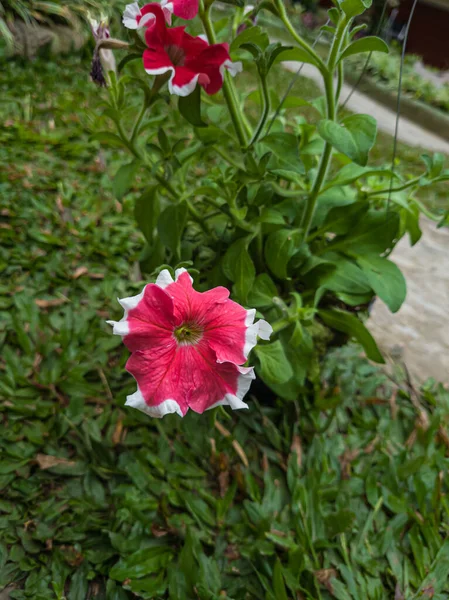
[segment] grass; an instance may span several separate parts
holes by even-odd
[[[195,599],[274,600],[297,599],[330,600],[449,599],[447,573],[449,566],[449,505],[447,499],[449,392],[431,382],[422,392],[392,381],[361,357],[357,346],[333,350],[321,369],[322,388],[313,400],[306,396],[297,403],[274,403],[255,385],[248,412],[165,417],[160,423],[122,406],[135,385],[123,369],[128,354],[104,321],[119,314],[115,298],[135,293],[142,285],[135,265],[143,242],[134,225],[130,199],[118,205],[112,195],[109,174],[123,159],[113,151],[103,152],[90,138],[94,109],[101,95],[87,80],[88,66],[75,60],[57,63],[9,64],[2,73],[0,114],[0,222],[2,241],[0,252],[0,585],[13,599],[58,600]]]

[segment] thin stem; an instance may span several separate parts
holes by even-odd
[[[282,318],[275,322],[271,324],[273,329],[274,334],[278,333],[293,323],[297,321],[297,316],[292,316],[288,317]]]
[[[347,29],[350,23],[345,16],[342,16],[338,24],[336,33],[331,48],[325,73],[323,73],[327,110],[327,118],[335,122],[336,114],[336,107],[333,78],[336,65],[342,42],[346,34]],[[319,166],[318,171],[303,214],[301,224],[303,230],[302,241],[306,240],[309,232],[321,188],[326,178],[333,149],[331,144],[326,142]]]
[[[267,81],[266,75],[261,75],[260,80],[262,92],[263,105],[263,109],[261,117],[259,123],[255,132],[250,142],[249,147],[251,147],[258,139],[262,133],[270,112],[270,96]]]
[[[214,144],[213,148],[226,162],[237,169],[241,170],[244,168],[240,165],[231,157],[219,146]]]
[[[148,107],[146,104],[143,104],[138,116],[133,127],[132,133],[131,134],[130,143],[133,144],[139,132],[139,129]]]
[[[379,190],[367,193],[368,198],[376,195],[389,194],[402,191],[411,187],[418,184],[422,176],[419,176],[402,185],[395,188],[391,187],[387,189]]]
[[[190,200],[186,199],[185,199],[188,209],[191,214],[193,218],[200,226],[207,235],[212,236],[212,234],[208,225],[193,205]]]
[[[411,23],[415,10],[417,4],[417,0],[414,0],[413,3],[406,26],[401,55],[401,60],[399,73],[398,88],[396,112],[395,133],[394,131],[393,149],[391,165],[390,194],[387,203],[387,211],[388,211],[395,170],[396,164],[397,142],[398,138],[400,117],[402,84],[403,72],[408,36]]]
[[[243,123],[243,119],[240,108],[237,101],[233,85],[229,78],[228,73],[225,73],[223,83],[223,93],[238,140],[241,146],[245,148],[248,142],[247,132]],[[211,44],[216,44],[216,36],[210,16],[210,6],[208,6],[201,10],[200,11],[200,17],[209,42]]]
[[[343,61],[340,61],[338,65],[337,78],[337,85],[335,95],[335,104],[338,110],[339,99],[340,97],[342,87],[344,80],[344,66]]]
[[[135,144],[135,142],[131,142],[123,128],[122,123],[118,120],[116,124],[119,135],[125,145],[132,154],[138,159],[143,160],[142,156]],[[157,173],[153,173],[151,167],[153,166],[149,162],[147,157],[148,164],[144,165],[151,173],[155,178],[161,186],[165,188],[173,198],[178,199],[179,195],[173,186],[161,175]]]
[[[283,0],[275,0],[275,4],[279,14],[280,19],[281,19],[289,33],[293,37],[297,44],[305,50],[313,60],[317,67],[322,72],[323,76],[328,70],[326,65],[319,55],[315,52],[313,48],[297,33],[288,17],[284,4]]]

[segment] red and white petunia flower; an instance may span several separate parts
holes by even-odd
[[[172,14],[185,20],[191,20],[198,14],[199,0],[161,0],[160,5],[163,11],[166,22],[171,25]],[[123,16],[123,24],[130,29],[137,29],[148,26],[155,18],[151,8],[157,3],[145,4],[141,10],[139,4],[135,2],[126,6]]]
[[[225,70],[234,75],[242,70],[241,62],[233,63],[230,58],[228,44],[216,44],[210,45],[201,37],[194,37],[185,32],[185,27],[167,28],[163,20],[162,9],[157,5],[153,5],[151,9],[154,13],[156,18],[153,26],[146,31],[145,38],[148,48],[143,54],[143,62],[146,72],[151,75],[159,75],[171,72],[171,76],[168,84],[170,93],[181,96],[187,96],[193,92],[197,84],[201,85],[209,96],[216,93],[222,88]]]
[[[248,408],[243,399],[255,377],[253,368],[241,366],[246,362],[249,353],[257,342],[257,337],[268,340],[273,329],[265,320],[254,322],[255,310],[247,310],[237,303],[229,299],[229,290],[223,287],[217,287],[201,294],[192,287],[192,279],[185,269],[177,269],[174,281],[168,270],[162,270],[154,284],[148,284],[139,295],[119,300],[125,312],[120,322],[108,321],[113,327],[113,333],[122,336],[125,344],[132,353],[125,367],[137,381],[137,392],[127,397],[126,404],[155,417],[161,417],[169,413],[176,413],[183,417],[189,408],[198,413],[220,405],[229,405],[232,409]]]

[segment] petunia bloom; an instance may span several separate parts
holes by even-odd
[[[246,362],[249,353],[257,342],[257,336],[268,340],[273,329],[266,321],[260,320],[254,323],[255,309],[247,310],[237,303],[229,299],[229,290],[223,287],[217,287],[202,293],[196,291],[192,285],[193,280],[185,269],[177,269],[174,281],[168,270],[162,270],[154,284],[148,284],[139,295],[119,300],[125,312],[120,322],[108,321],[113,327],[113,333],[122,336],[125,344],[132,353],[125,367],[137,381],[137,392],[127,397],[126,404],[155,417],[161,417],[169,413],[176,413],[183,417],[189,408],[198,413],[220,405],[229,405],[232,409],[248,408],[243,399],[255,377],[253,368],[241,366]]]
[[[167,28],[164,23],[162,9],[157,5],[153,5],[151,9],[156,17],[153,27],[146,29],[145,38],[148,48],[143,54],[143,62],[146,72],[151,75],[160,75],[171,71],[171,76],[168,84],[170,93],[181,96],[187,96],[193,92],[197,84],[200,84],[209,95],[217,93],[223,85],[224,73],[227,69],[233,76],[242,70],[242,62],[232,63],[230,57],[228,44],[216,44],[210,45],[201,37],[194,37],[186,33],[184,27]]]
[[[161,0],[160,4],[166,21],[169,25],[171,24],[172,14],[186,20],[190,20],[197,16],[199,4],[198,0]],[[155,18],[151,8],[157,3],[146,4],[141,10],[138,3],[135,2],[126,6],[123,17],[123,24],[130,29],[138,29],[149,25]]]

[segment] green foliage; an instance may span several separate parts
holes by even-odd
[[[243,61],[244,74],[257,72],[259,89],[241,96],[228,77],[224,79],[224,93],[207,96],[198,85],[192,94],[168,104],[163,80],[149,78],[137,61],[122,61],[123,69],[104,97],[107,106],[93,127],[101,132],[94,137],[106,146],[115,147],[118,138],[131,158],[116,173],[113,189],[119,202],[137,186],[139,190],[134,213],[146,241],[140,260],[140,270],[148,281],[161,264],[185,263],[199,273],[198,284],[201,290],[222,284],[232,290],[232,298],[250,308],[254,306],[276,329],[272,339],[249,358],[275,394],[292,401],[308,387],[317,385],[317,367],[331,339],[358,339],[371,359],[384,361],[364,322],[369,305],[377,295],[394,312],[400,309],[406,294],[404,277],[388,256],[402,236],[409,234],[414,244],[420,237],[419,218],[421,203],[414,197],[417,190],[447,179],[441,155],[425,158],[421,176],[412,179],[403,169],[393,173],[387,168],[369,164],[370,154],[376,143],[377,124],[373,116],[356,114],[335,117],[337,87],[332,80],[340,62],[357,53],[386,50],[385,43],[372,36],[348,43],[353,33],[353,18],[365,10],[369,1],[343,0],[332,11],[335,39],[326,65],[308,44],[293,34],[294,47],[271,42],[263,27],[249,25],[237,35],[239,14],[214,24],[201,10],[199,19],[208,33],[215,28],[220,40],[230,42],[231,59]],[[269,85],[279,62],[286,58],[313,62],[324,77],[325,97],[312,99],[290,96],[285,103],[292,112],[274,111],[280,102],[276,87]],[[275,12],[291,33],[283,4],[276,1]]]
[[[0,158],[7,167],[1,180],[0,387],[0,582],[14,600],[73,600],[192,599],[333,598],[388,600],[395,595],[425,597],[430,589],[438,599],[448,595],[447,481],[439,475],[449,469],[445,432],[449,418],[449,397],[445,388],[430,383],[419,392],[395,383],[361,357],[360,347],[350,345],[330,352],[317,370],[317,386],[304,388],[304,365],[311,357],[304,352],[291,379],[278,387],[285,397],[293,390],[291,401],[279,401],[265,388],[255,388],[250,411],[237,413],[224,425],[233,432],[229,438],[212,426],[215,421],[190,413],[183,421],[172,415],[159,422],[123,407],[124,398],[135,387],[123,370],[128,354],[103,321],[118,311],[114,298],[134,294],[143,286],[135,267],[144,240],[134,227],[134,207],[149,245],[158,237],[158,212],[174,205],[164,188],[141,170],[119,205],[115,201],[111,176],[125,161],[113,143],[104,153],[89,133],[93,116],[79,110],[87,104],[94,107],[99,92],[85,83],[85,69],[77,60],[56,66],[48,62],[20,68],[14,63],[6,67],[5,79],[23,101],[9,101],[5,83],[0,84],[3,96]],[[289,358],[309,347],[311,336],[319,337],[308,300],[284,294],[289,304],[283,318],[292,320],[275,342]],[[282,289],[276,276],[260,272],[249,292],[248,305],[272,310]],[[325,225],[350,240],[350,230],[332,217],[336,205],[325,193],[313,232]],[[206,208],[202,194],[221,199],[213,183],[205,180],[196,207]],[[188,218],[184,244],[205,232]],[[278,197],[276,210],[288,221],[290,198]],[[358,259],[335,258],[330,251],[320,256],[359,269]],[[168,170],[181,151],[171,146],[163,163]],[[258,186],[248,197],[254,206],[268,195]],[[253,253],[252,232],[243,232],[240,237]],[[249,465],[243,463],[234,442],[239,442]],[[167,123],[169,134],[183,126]],[[282,230],[279,224],[265,223],[268,229]],[[213,160],[205,173],[218,170]],[[231,208],[241,210],[241,196]],[[380,246],[386,247],[393,227]],[[158,120],[157,105],[151,117]]]

